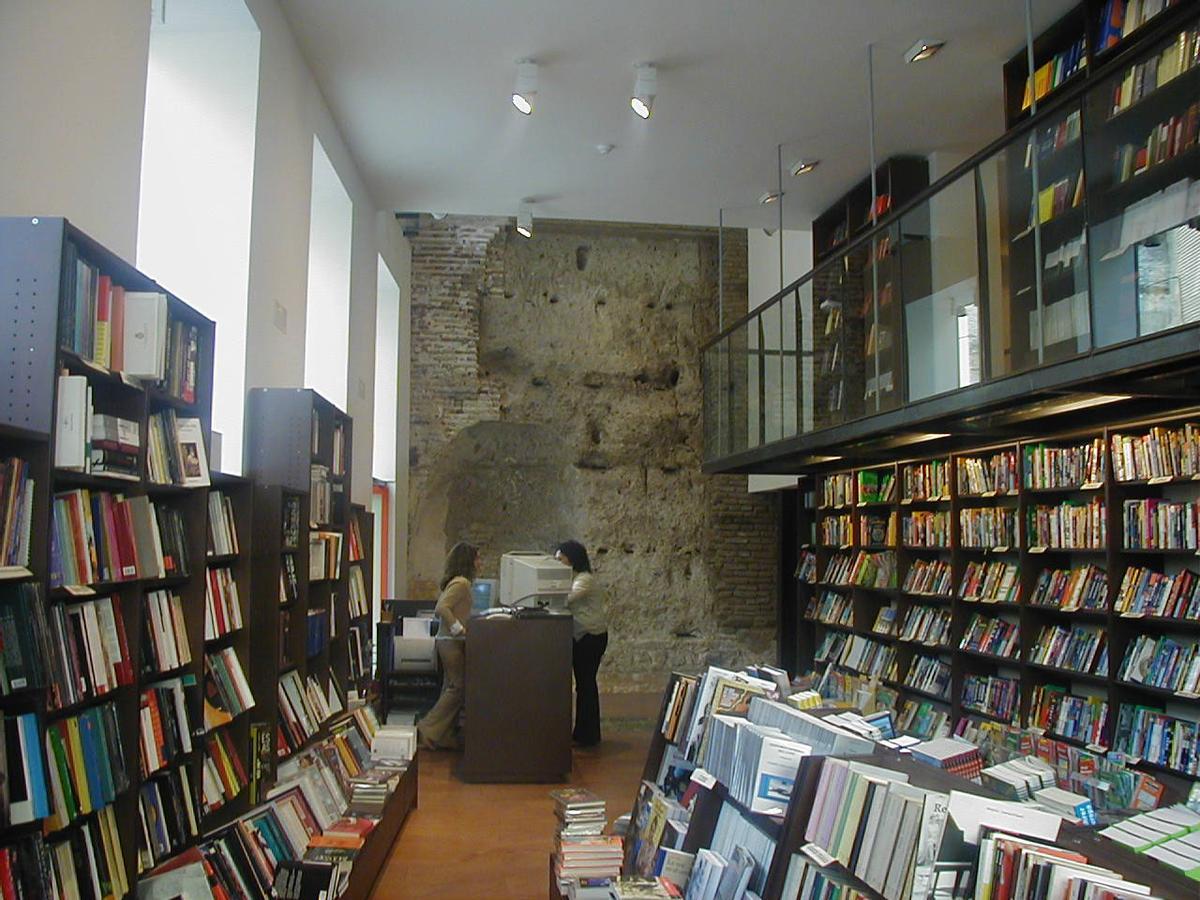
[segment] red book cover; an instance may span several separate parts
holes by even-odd
[[[119,595],[113,594],[111,599],[121,658],[116,667],[119,684],[129,684],[133,682],[134,678],[133,662],[130,655]]]

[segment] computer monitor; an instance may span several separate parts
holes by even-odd
[[[498,600],[498,581],[494,579],[475,579],[472,585],[472,611],[476,613],[483,612],[495,605]]]
[[[511,551],[502,555],[500,565],[499,603],[503,606],[544,607],[561,608],[571,589],[573,574],[571,568],[548,555],[534,551]]]

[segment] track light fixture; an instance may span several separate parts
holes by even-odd
[[[810,173],[820,164],[820,159],[800,159],[790,169],[791,175],[796,177]]]
[[[519,59],[517,63],[517,74],[511,98],[513,105],[518,111],[527,116],[532,113],[538,85],[538,65],[530,59]]]
[[[650,119],[652,112],[653,104],[657,89],[657,68],[652,64],[640,64],[635,67],[636,75],[634,90],[630,100],[630,105],[636,115],[643,119]]]
[[[758,198],[758,202],[763,205],[767,205],[778,201],[781,197],[782,193],[775,191],[769,191],[764,193]]]
[[[932,39],[920,39],[905,54],[905,59],[906,63],[913,63],[929,59],[942,49],[946,41]]]
[[[516,220],[516,231],[523,237],[528,239],[532,237],[533,231],[533,217],[531,204],[524,202],[520,205]]]

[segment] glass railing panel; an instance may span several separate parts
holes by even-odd
[[[908,401],[913,401],[980,382],[983,360],[981,311],[982,307],[975,171],[970,171],[902,217],[895,236],[886,236],[898,248],[893,256],[880,261],[897,267],[903,308]]]
[[[863,358],[863,405],[865,414],[896,408],[902,403],[904,382],[903,373],[903,346],[900,310],[901,284],[901,252],[899,228],[894,224],[851,253],[851,264],[861,272],[862,294],[861,313],[864,324],[864,337],[860,352]]]
[[[1085,241],[1086,206],[1080,135],[1081,120],[1079,107],[1071,107],[1024,134],[979,165],[977,194],[985,243],[986,291],[983,315],[985,361],[983,376],[994,378],[1067,359],[1088,351],[1091,345],[1088,299],[1087,247]]]
[[[812,279],[799,285],[792,296],[797,335],[796,339],[797,351],[795,374],[794,402],[796,409],[796,432],[802,434],[812,431],[815,427],[815,415],[816,403],[815,386],[816,368],[815,363],[816,331],[821,319],[816,305]]]
[[[855,273],[849,269],[847,256],[838,256],[815,271],[811,282],[814,304],[813,368],[813,421],[815,430],[835,425],[861,414],[863,390],[863,366],[859,349],[862,345],[862,321],[860,313],[862,295],[861,272]]]
[[[701,366],[702,390],[703,395],[702,404],[703,454],[706,461],[720,458],[728,452],[722,431],[722,425],[727,397],[721,378],[721,354],[724,342],[720,340],[702,351]]]
[[[1092,301],[1097,346],[1106,346],[1200,320],[1200,235],[1195,226],[1200,213],[1200,149],[1197,142],[1200,112],[1200,20],[1195,20],[1089,90],[1086,97],[1086,147],[1091,253]]]
[[[766,306],[749,322],[747,372],[748,398],[748,421],[747,446],[752,448],[782,439],[783,433],[783,388],[781,350],[782,346],[781,319],[781,303],[777,301]]]
[[[726,384],[729,400],[728,404],[729,444],[730,452],[736,454],[758,445],[749,443],[750,395],[748,377],[750,354],[750,333],[758,327],[755,319],[751,319],[732,331],[725,339]]]

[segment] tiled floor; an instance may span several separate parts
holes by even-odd
[[[552,848],[556,820],[548,793],[555,785],[464,785],[450,773],[458,755],[447,753],[422,753],[420,765],[419,806],[408,819],[375,886],[372,900],[536,900],[548,894],[548,856]],[[576,752],[571,783],[589,788],[605,799],[610,820],[629,812],[641,776],[660,697],[644,695],[615,695],[602,698],[604,740],[598,749]]]

